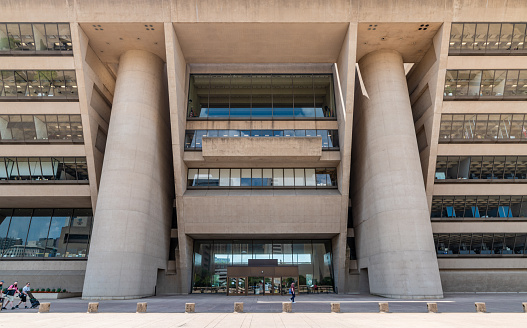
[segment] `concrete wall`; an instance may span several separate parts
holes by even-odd
[[[54,289],[61,288],[73,292],[81,292],[83,289],[84,278],[86,267],[86,261],[79,260],[67,261],[54,260],[48,261],[45,260],[41,261],[0,261],[0,274],[1,280],[4,280],[4,288],[18,280],[19,285],[23,285],[27,282],[31,282],[31,288],[47,288]]]

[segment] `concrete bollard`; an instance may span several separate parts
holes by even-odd
[[[475,304],[476,312],[481,313],[485,313],[486,311],[486,304],[483,302],[475,302]]]
[[[194,313],[195,311],[195,303],[186,303],[185,306],[185,312],[188,313]]]
[[[237,313],[243,313],[243,311],[244,303],[242,302],[235,302],[234,305],[234,312]]]
[[[91,302],[88,304],[88,308],[87,313],[96,313],[98,312],[98,308],[99,304],[98,302]]]
[[[523,310],[526,314],[527,312],[527,302],[523,302],[523,304],[522,302]]]
[[[147,303],[145,302],[138,302],[137,304],[136,313],[146,313],[147,311]]]
[[[335,303],[337,302],[333,303],[332,301],[331,306],[331,312],[334,313],[340,313],[340,303]]]
[[[50,303],[40,303],[39,307],[39,311],[37,312],[42,313],[49,313],[50,311]]]
[[[389,306],[387,302],[381,302],[383,303],[378,303],[379,305],[379,312],[382,313],[388,313],[389,311]]]
[[[429,313],[436,313],[438,312],[438,308],[437,303],[427,303],[427,309]]]
[[[282,312],[289,313],[293,312],[292,311],[292,303],[290,302],[283,302],[282,305]]]

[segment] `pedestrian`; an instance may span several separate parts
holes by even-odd
[[[20,293],[20,301],[15,307],[15,308],[19,308],[19,306],[21,303],[25,303],[25,307],[26,309],[28,308],[27,303],[27,297],[29,296],[30,290],[30,284],[28,281],[26,285],[25,285]]]
[[[6,295],[7,301],[3,308],[1,309],[7,309],[7,306],[10,302],[11,304],[11,309],[13,310],[15,309],[14,302],[14,297],[17,292],[18,292],[17,281],[15,281],[7,290]]]
[[[4,297],[3,290],[3,285],[4,281],[2,279],[0,282],[0,297],[1,307],[3,308]]]
[[[295,303],[295,283],[293,282],[292,284],[291,282],[290,293],[292,295],[290,299],[292,303]]]

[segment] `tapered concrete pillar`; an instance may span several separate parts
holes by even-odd
[[[423,298],[442,297],[442,291],[422,173],[402,57],[397,51],[381,50],[368,54],[358,62],[364,86],[362,94],[357,95],[358,100],[355,110],[352,156],[353,160],[351,181],[355,232],[358,249],[359,267],[368,269],[369,285],[371,294],[400,298]]]
[[[111,299],[134,298],[153,295],[155,291],[158,269],[166,269],[169,246],[169,237],[173,195],[172,161],[171,156],[169,116],[164,79],[164,63],[158,56],[146,51],[131,50],[121,55],[108,135],[88,260],[83,293],[84,299]]]

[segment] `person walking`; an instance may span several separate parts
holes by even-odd
[[[295,282],[291,283],[290,291],[291,295],[292,295],[290,299],[292,303],[295,303],[295,294],[296,296],[295,291],[296,293],[295,288],[295,283],[293,283]]]
[[[26,285],[25,285],[20,293],[20,302],[14,307],[18,309],[21,303],[25,303],[25,307],[26,309],[28,308],[27,303],[27,297],[29,296],[30,290],[30,284],[28,281]]]
[[[4,299],[3,288],[4,281],[2,279],[0,282],[0,297],[1,307],[3,308]]]
[[[14,297],[15,295],[18,291],[17,281],[15,281],[7,290],[6,295],[7,301],[3,308],[1,309],[7,309],[7,304],[8,306],[10,302],[11,304],[11,309],[13,310],[15,309],[14,302]]]

